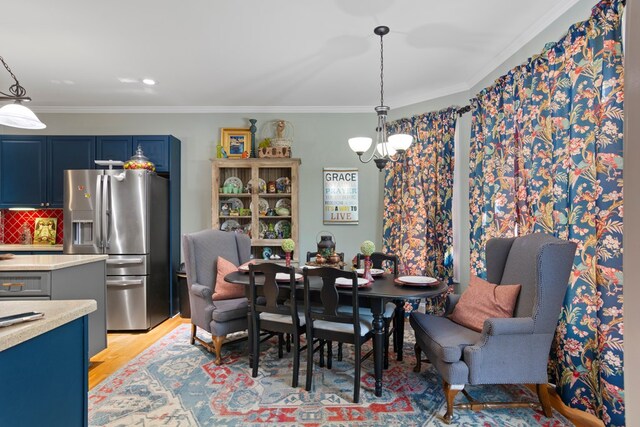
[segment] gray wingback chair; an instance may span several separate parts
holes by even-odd
[[[420,372],[421,352],[425,353],[443,379],[447,408],[444,418],[447,423],[451,422],[456,394],[462,390],[470,404],[456,404],[456,408],[476,410],[496,406],[474,401],[464,389],[465,384],[514,384],[519,383],[536,384],[539,400],[546,417],[552,416],[547,389],[547,364],[551,346],[574,260],[576,244],[539,233],[515,238],[498,238],[489,240],[486,245],[487,281],[497,284],[518,284],[522,286],[516,305],[513,318],[494,318],[485,320],[482,332],[477,332],[455,323],[446,316],[452,312],[460,295],[448,295],[445,318],[413,311],[409,322],[415,331],[417,364],[414,371]],[[510,402],[499,406],[523,406],[522,402]]]
[[[246,297],[233,299],[212,301],[212,297],[216,283],[217,267],[217,262],[219,255],[238,266],[250,260],[250,239],[245,235],[214,230],[206,230],[183,236],[183,247],[185,259],[185,266],[190,299],[192,329],[190,344],[194,344],[196,340],[216,355],[215,364],[220,365],[222,361],[221,356],[221,348],[227,334],[247,330],[248,301]],[[197,326],[212,334],[213,346],[196,336]]]

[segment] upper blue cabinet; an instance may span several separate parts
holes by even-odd
[[[64,170],[95,169],[95,142],[96,138],[92,136],[51,136],[47,138],[48,142],[48,195],[46,206],[53,207],[62,207],[64,200]]]
[[[0,208],[17,207],[42,207],[59,208],[63,207],[64,181],[64,169],[96,169],[95,160],[117,160],[126,161],[133,155],[138,145],[143,149],[144,153],[156,166],[156,171],[160,173],[170,173],[172,164],[176,169],[179,164],[179,156],[174,153],[175,149],[179,153],[179,140],[171,136],[28,136],[0,135]]]
[[[131,157],[133,153],[132,136],[98,136],[96,143],[96,160],[116,160],[125,161]],[[109,167],[96,166],[96,168],[104,169]]]
[[[46,136],[20,136],[0,135],[0,207],[31,207],[35,208],[44,207],[47,200],[46,190],[47,163],[47,149]]]

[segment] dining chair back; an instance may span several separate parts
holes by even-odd
[[[326,267],[314,269],[303,268],[304,284],[304,294],[306,325],[306,339],[309,344],[315,339],[319,339],[321,343],[327,341],[328,359],[331,360],[331,349],[333,341],[354,344],[355,373],[354,378],[354,403],[359,402],[361,359],[361,345],[371,338],[373,329],[370,318],[361,318],[359,308],[359,293],[357,276],[355,272]],[[351,310],[339,310],[339,295],[335,281],[340,278],[345,278],[351,282],[351,291],[352,305]],[[306,387],[307,391],[311,391],[313,370],[313,345],[307,345],[307,378]],[[314,277],[318,277],[323,281],[319,291],[319,298],[320,304],[313,303],[310,281]]]
[[[249,264],[249,283],[250,335],[252,355],[252,376],[257,378],[259,362],[260,330],[275,332],[279,337],[279,357],[282,357],[282,346],[283,334],[290,334],[293,340],[294,352],[293,356],[294,360],[292,386],[297,388],[298,382],[300,343],[299,335],[305,332],[305,322],[304,313],[299,312],[296,296],[296,289],[295,268],[287,267],[273,263]],[[262,285],[256,284],[256,274],[264,274],[264,281]],[[279,282],[276,278],[278,273],[287,275],[289,279]]]

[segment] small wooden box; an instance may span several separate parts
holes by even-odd
[[[289,147],[267,147],[258,149],[258,158],[291,158],[291,151]]]

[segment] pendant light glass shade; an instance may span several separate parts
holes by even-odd
[[[0,108],[0,125],[2,125],[25,129],[42,129],[46,128],[46,125],[40,121],[32,111],[18,102],[7,104]]]
[[[396,134],[388,136],[388,143],[395,151],[399,151],[403,152],[407,150],[411,145],[413,141],[413,136],[406,134]]]
[[[348,143],[351,149],[356,153],[363,153],[367,151],[370,147],[372,143],[372,138],[366,137],[356,137],[348,139]]]
[[[376,149],[380,156],[392,156],[396,154],[396,149],[394,149],[390,142],[385,142],[387,143],[378,143],[376,147]]]

